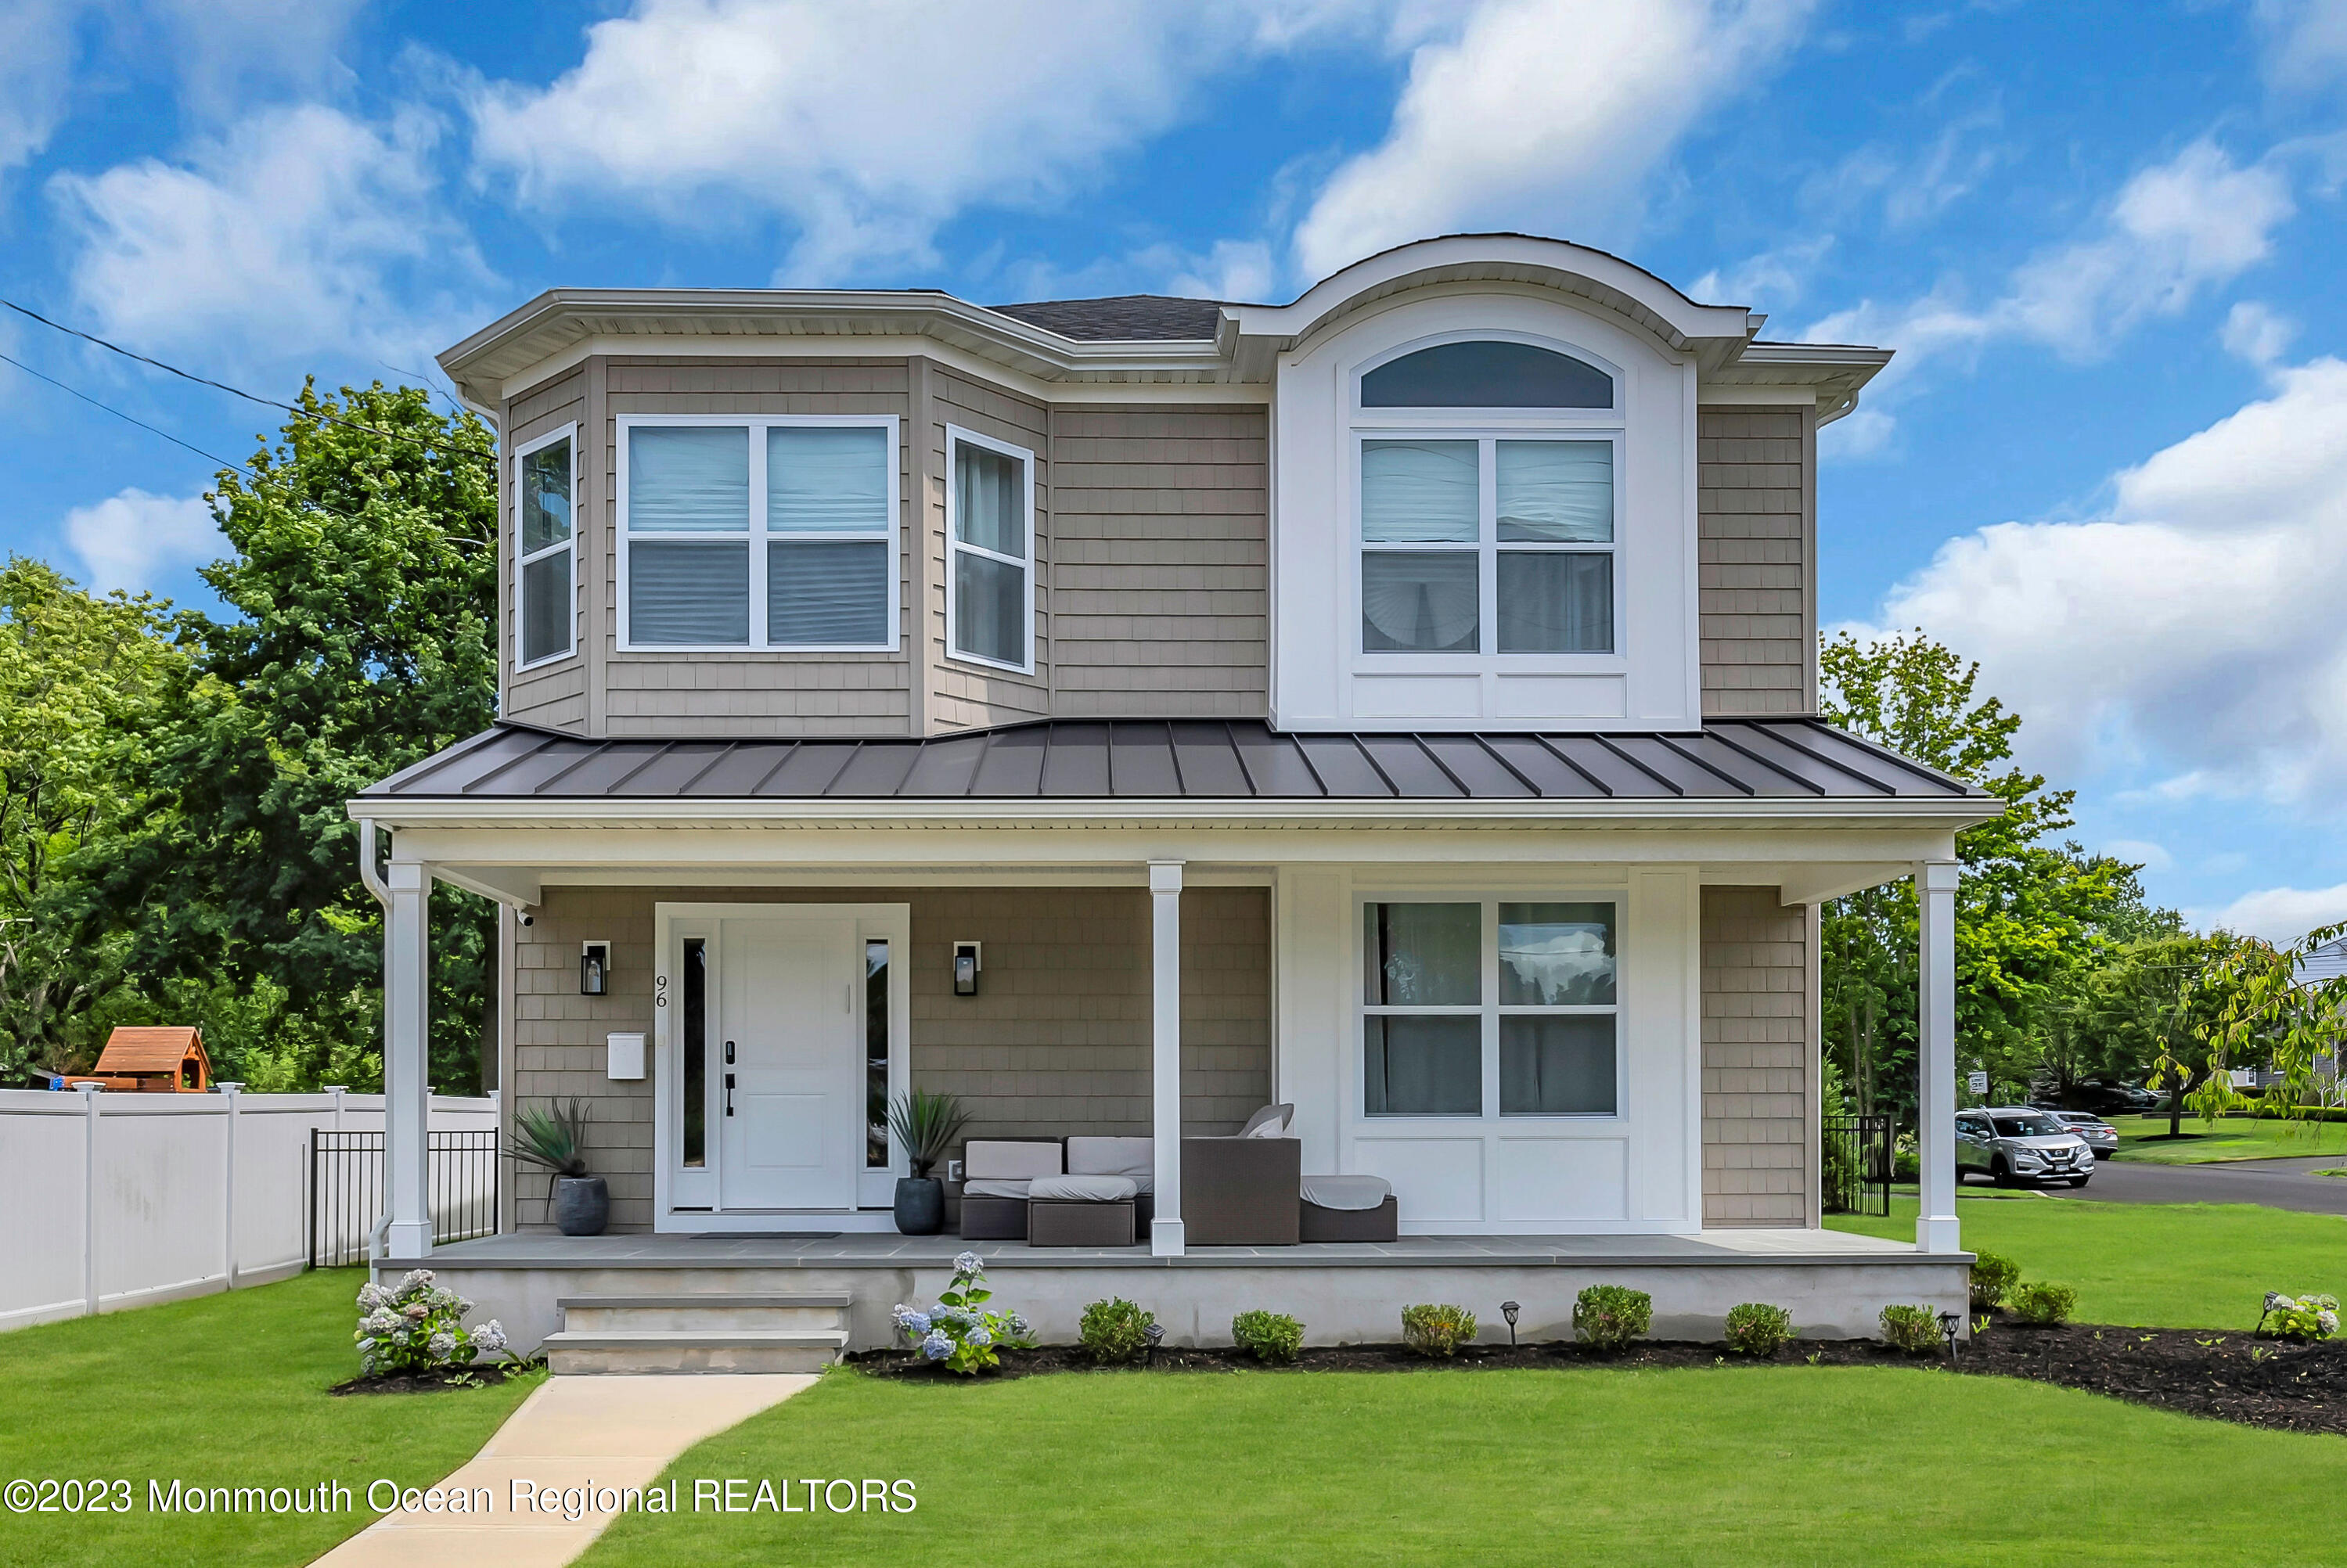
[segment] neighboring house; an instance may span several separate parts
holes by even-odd
[[[1819,903],[1910,874],[1924,881],[1925,1286],[1962,1307],[1952,1143],[1953,833],[1995,810],[1982,794],[1817,720],[1817,436],[1891,357],[1878,348],[1768,342],[1745,307],[1703,304],[1613,255],[1526,236],[1455,236],[1403,246],[1351,266],[1284,306],[1141,296],[981,307],[932,291],[557,290],[442,355],[440,363],[506,444],[502,722],[364,793],[353,815],[395,831],[387,876],[387,1071],[395,1101],[421,1095],[425,897],[435,877],[503,902],[499,1075],[509,1102],[583,1095],[618,1231],[680,1235],[885,1231],[901,1158],[872,1108],[913,1086],[958,1093],[979,1136],[1154,1135],[1156,1255],[1185,1262],[1178,1134],[1231,1132],[1265,1102],[1292,1102],[1304,1169],[1388,1179],[1405,1237],[1645,1238],[1804,1258],[1843,1239],[1819,1230]],[[391,1255],[427,1254],[419,1124],[392,1133]],[[1851,1285],[1820,1321],[1871,1323]],[[581,994],[587,947],[600,946],[609,989]],[[955,993],[953,957],[973,947],[976,994]],[[534,1184],[507,1225],[538,1226]]]

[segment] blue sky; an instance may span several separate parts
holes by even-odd
[[[2024,712],[2024,759],[2078,790],[2081,839],[2144,862],[2155,897],[2278,937],[2347,914],[2347,313],[2334,286],[2347,231],[2347,3],[1870,5],[1791,0],[1302,0],[850,5],[800,0],[639,0],[585,7],[256,0],[11,0],[0,9],[0,292],[45,314],[275,397],[301,380],[415,379],[437,350],[548,285],[938,285],[982,302],[1143,290],[1282,300],[1355,256],[1409,237],[1471,228],[1549,232],[1619,251],[1701,297],[1768,311],[1770,335],[1887,343],[1901,354],[1857,415],[1827,431],[1820,488],[1826,617],[1860,628],[1921,627],[1983,663],[1986,685]],[[214,552],[204,459],[0,364],[0,547],[52,559],[88,580],[203,601],[194,567]],[[214,454],[248,456],[267,412],[135,366],[0,312],[0,352]]]

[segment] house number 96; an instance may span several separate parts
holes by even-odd
[[[663,1008],[668,1005],[668,995],[669,977],[663,973],[656,977],[655,987],[655,1008]]]

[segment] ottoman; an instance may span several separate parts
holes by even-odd
[[[1318,1175],[1302,1177],[1299,1235],[1302,1242],[1382,1242],[1398,1240],[1398,1205],[1387,1180],[1368,1175]]]
[[[1122,1176],[1078,1174],[1033,1178],[1029,1186],[1026,1240],[1030,1246],[1084,1246],[1120,1247],[1134,1245],[1136,1183]]]

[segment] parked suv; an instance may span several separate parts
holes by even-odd
[[[2046,1112],[2086,1143],[2098,1161],[2113,1157],[2116,1153],[2119,1139],[2116,1128],[2099,1117],[2086,1112],[2055,1109]]]
[[[2048,1112],[2030,1107],[1994,1107],[1961,1112],[1956,1118],[1957,1177],[1960,1184],[1970,1172],[1988,1173],[2000,1185],[2064,1182],[2075,1189],[2086,1186],[2096,1160],[2086,1141]]]

